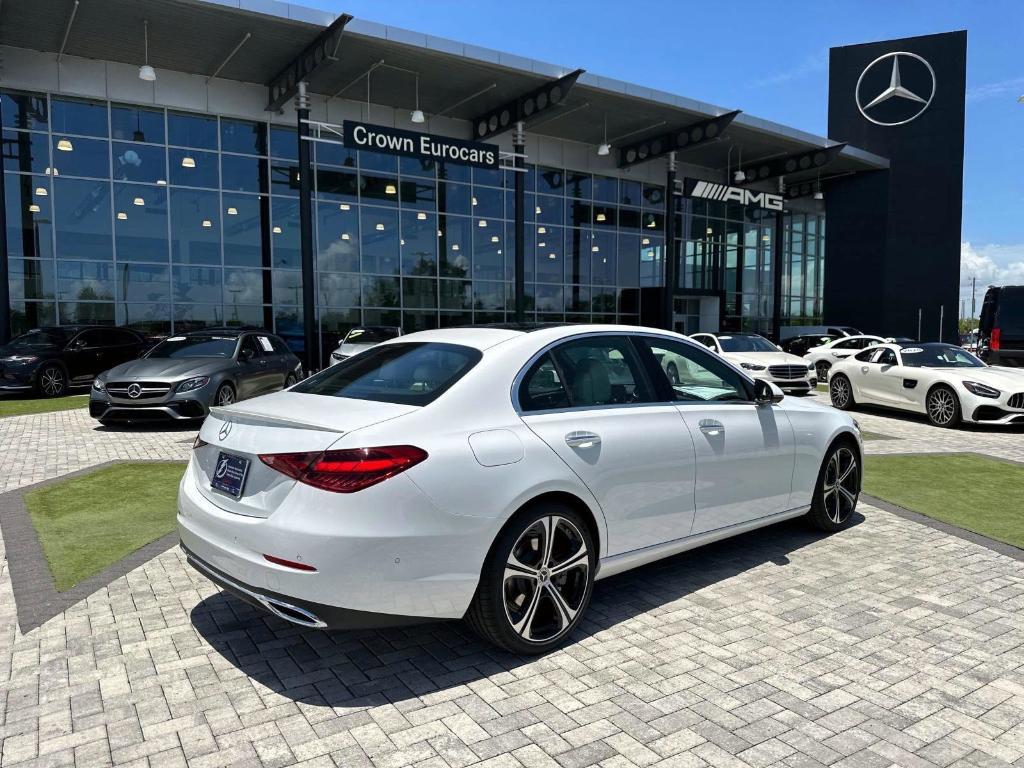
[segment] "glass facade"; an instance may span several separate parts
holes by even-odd
[[[297,139],[294,128],[212,115],[36,93],[0,92],[6,217],[13,331],[50,323],[105,322],[162,334],[213,325],[260,325],[302,342]],[[513,172],[426,162],[314,142],[314,239],[319,329],[328,345],[355,324],[402,325],[406,331],[511,319],[514,271]],[[661,285],[664,253],[664,187],[531,164],[526,175],[526,299],[528,320],[640,323],[640,288]],[[770,253],[771,223],[745,218],[753,214],[700,201],[680,201],[680,294],[693,287],[723,291],[729,319],[752,328],[771,316]],[[787,214],[786,305],[792,315],[820,316],[822,219]]]

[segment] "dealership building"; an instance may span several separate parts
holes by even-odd
[[[349,328],[358,324],[402,326],[406,332],[444,326],[515,321],[617,322],[697,330],[750,330],[783,337],[787,327],[831,323],[929,339],[956,332],[966,39],[963,32],[832,49],[827,138],[747,114],[592,73],[271,0],[40,0],[0,4],[0,111],[4,168],[0,234],[0,338],[40,325],[107,322],[161,335],[209,326],[250,325],[274,329],[297,350],[313,349],[312,365]]]

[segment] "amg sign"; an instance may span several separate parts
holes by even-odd
[[[705,181],[692,179],[684,179],[684,195],[688,197],[738,203],[745,206],[755,206],[769,210],[779,211],[783,210],[783,197],[780,195]]]
[[[499,149],[497,145],[465,141],[448,137],[416,132],[346,120],[343,125],[345,147],[433,160],[439,162],[449,161],[478,167],[499,168]]]

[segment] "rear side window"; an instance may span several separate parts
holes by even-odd
[[[522,410],[531,411],[567,408],[570,404],[564,381],[561,378],[550,354],[545,354],[535,362],[525,377],[520,389],[520,403]]]
[[[862,362],[870,362],[872,357],[878,352],[877,348],[871,347],[855,355],[855,359]]]
[[[281,339],[275,336],[271,336],[269,339],[273,347],[274,353],[282,355],[290,355],[291,351]]]
[[[999,327],[1002,333],[1024,333],[1024,287],[1011,286],[1003,287],[998,300],[995,325]]]
[[[294,387],[290,391],[329,396],[421,406],[431,403],[466,374],[483,357],[479,350],[459,345],[440,343],[395,343],[372,348],[325,370]]]

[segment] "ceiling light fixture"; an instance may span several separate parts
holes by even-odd
[[[34,213],[39,213],[41,209],[39,205],[33,203],[28,206],[28,208],[29,212]]]
[[[117,214],[117,219],[120,220],[127,220],[128,217],[126,212],[120,211]]]
[[[271,231],[275,234],[282,234],[282,228],[279,226],[274,226]]]
[[[57,150],[68,152],[73,151],[73,145],[71,141],[67,138],[63,138],[58,141],[57,146]],[[56,174],[56,171],[53,172]]]
[[[427,214],[424,212],[421,212],[417,213],[417,220],[418,220],[422,221],[427,219]]]
[[[133,204],[137,206],[144,206],[145,202],[143,198],[141,197],[135,197],[133,201]]]
[[[607,218],[605,213],[601,212],[599,212],[596,217],[596,221],[599,222],[605,222]]]
[[[343,211],[349,211],[350,209],[350,205],[345,203],[343,203],[339,205],[339,209]]]
[[[390,183],[385,186],[385,193],[389,195],[393,195],[397,194],[397,189],[395,185]]]
[[[425,122],[425,116],[423,112],[419,107],[419,94],[418,90],[419,82],[419,74],[416,75],[415,98],[415,107],[411,114],[411,122],[417,124],[421,124]]]
[[[165,179],[158,179],[156,182],[157,185],[165,186],[167,183]]]
[[[456,243],[451,246],[451,250],[454,251],[458,251],[460,250],[460,246]]]
[[[181,161],[181,166],[185,168],[195,168],[196,164],[195,159],[190,156],[184,156]]]
[[[226,211],[227,215],[237,215],[237,208],[233,207],[228,207]]]
[[[377,223],[375,227],[376,231],[384,231],[386,226],[382,223]]]
[[[154,68],[148,64],[148,20],[144,20],[144,64],[139,69],[138,76],[142,81],[152,82],[156,80],[156,74]]]
[[[486,228],[487,226],[487,221],[484,219],[480,219],[478,225],[481,228]]]
[[[608,143],[607,134],[607,116],[605,113],[604,122],[604,130],[603,135],[604,139],[597,149],[598,156],[606,156],[610,154],[611,145]]]
[[[341,239],[346,241],[350,240],[350,236],[349,233],[342,233],[341,238]]]
[[[491,238],[491,242],[494,243],[498,243],[499,241],[499,236],[495,235],[494,234]]]
[[[48,192],[45,187],[40,186],[35,189],[34,194],[38,196],[47,196]]]
[[[212,228],[212,221],[208,219],[204,219],[202,222],[202,228]],[[281,230],[277,227],[275,227],[275,231],[279,232]]]

